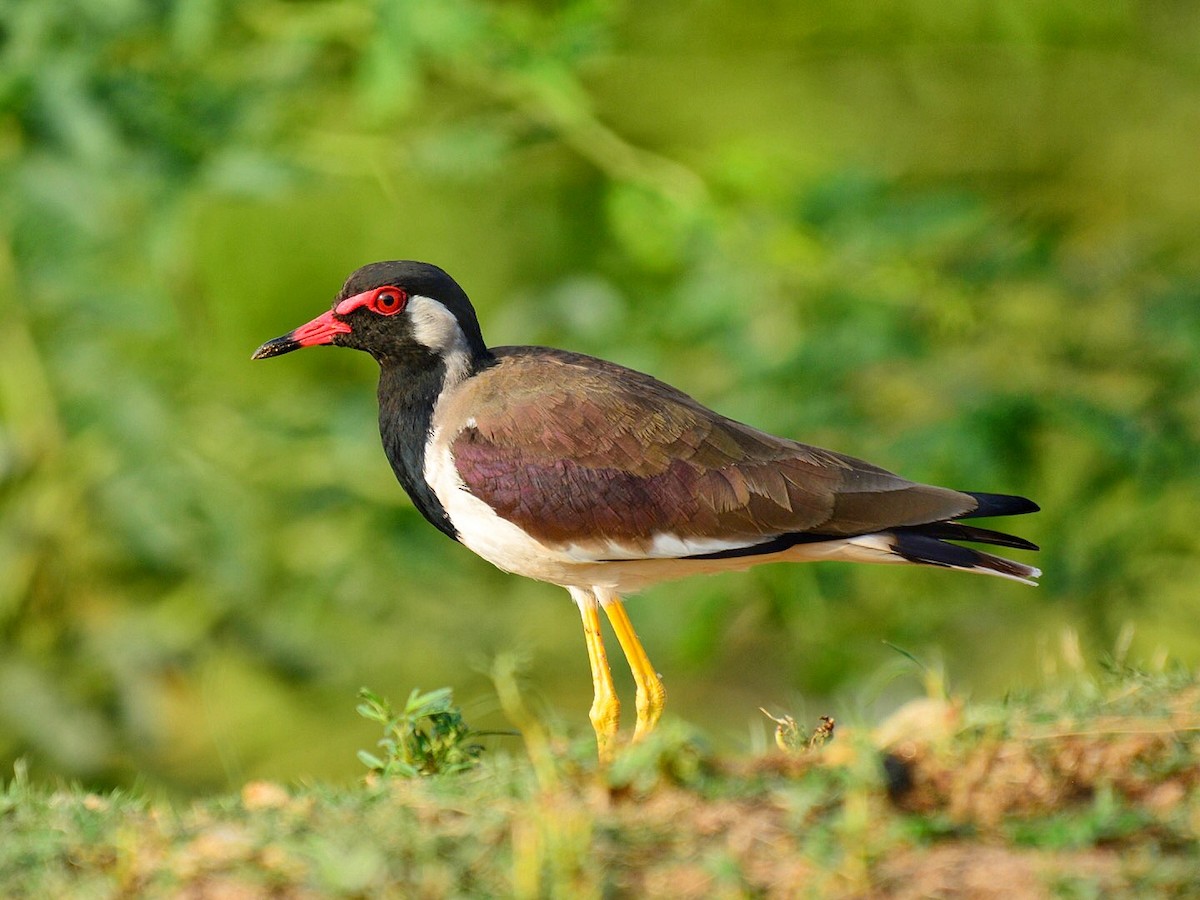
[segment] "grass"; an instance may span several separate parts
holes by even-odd
[[[781,749],[745,758],[714,757],[684,724],[668,720],[649,740],[625,750],[607,771],[598,771],[585,742],[571,743],[528,714],[512,679],[496,681],[501,701],[525,738],[525,754],[473,753],[474,737],[442,692],[415,694],[400,714],[375,697],[363,712],[385,726],[384,759],[373,757],[361,786],[246,784],[239,793],[173,806],[128,793],[100,795],[78,788],[34,786],[19,768],[0,796],[0,896],[77,896],[315,897],[590,896],[740,897],[745,896],[1189,896],[1200,864],[1200,683],[1188,672],[1150,674],[1127,669],[996,704],[973,704],[935,695],[909,703],[871,733],[818,722],[814,739],[795,739],[788,717],[779,717]],[[404,747],[406,739],[428,750],[434,733],[459,736],[437,745],[443,774],[420,776],[426,758]],[[410,777],[385,777],[388,759],[406,758]]]
[[[484,749],[483,745],[472,742],[477,735],[466,725],[459,709],[453,705],[451,689],[444,688],[427,693],[415,689],[411,692],[403,710],[394,710],[388,700],[365,688],[360,691],[359,715],[384,726],[384,735],[377,745],[383,756],[361,750],[357,755],[373,776],[386,778],[458,773],[473,768]]]

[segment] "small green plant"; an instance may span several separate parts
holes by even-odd
[[[412,778],[425,775],[450,774],[465,771],[475,766],[484,748],[471,740],[479,734],[472,731],[464,721],[459,709],[453,705],[451,688],[443,688],[426,693],[414,688],[401,712],[394,711],[389,701],[366,688],[359,691],[360,701],[357,711],[362,717],[384,725],[384,736],[376,745],[383,750],[382,757],[360,749],[358,757],[374,776]]]

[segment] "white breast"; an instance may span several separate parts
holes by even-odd
[[[490,507],[467,490],[455,467],[451,453],[451,446],[460,429],[455,427],[453,435],[435,425],[426,453],[424,474],[427,482],[446,511],[464,545],[501,569],[528,577],[563,585],[577,583],[576,562],[568,553],[543,545],[516,525],[498,516]],[[474,423],[468,420],[467,427]]]

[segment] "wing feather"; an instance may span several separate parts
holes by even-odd
[[[452,442],[453,460],[465,488],[505,518],[548,544],[633,552],[659,546],[757,545],[783,535],[811,534],[838,537],[945,520],[972,512],[978,504],[969,494],[912,482],[857,459],[767,434],[714,413],[681,392],[649,376],[598,359],[541,348],[497,348],[497,364],[469,379],[435,420],[467,422]]]

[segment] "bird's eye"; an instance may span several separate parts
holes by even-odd
[[[392,315],[400,311],[406,303],[407,295],[403,289],[392,286],[388,286],[377,290],[369,305],[372,310],[382,315]]]

